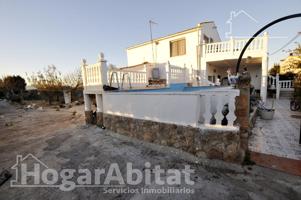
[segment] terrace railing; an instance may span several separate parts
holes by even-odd
[[[275,75],[277,76],[273,76],[269,75],[268,78],[268,85],[269,89],[273,89],[276,90],[276,98],[279,99],[281,90],[282,91],[293,91],[294,89],[294,87],[293,80],[279,80],[279,74]]]
[[[292,90],[294,88],[293,83],[293,81],[291,80],[282,80],[284,81],[279,81],[280,86],[280,90],[284,90],[282,91],[288,90]]]
[[[214,128],[222,127],[226,127],[231,128],[235,127],[233,122],[236,120],[235,109],[235,102],[236,96],[239,96],[239,90],[228,88],[230,89],[211,90],[201,91],[200,98],[200,112],[198,124],[205,127],[216,127]]]
[[[241,51],[246,43],[247,43],[248,39],[232,39],[230,40],[221,42],[209,43],[203,45],[203,50],[202,57],[213,57],[217,60],[216,56],[222,56],[227,57],[230,59],[234,57],[236,58],[237,56]],[[267,34],[266,34],[262,37],[258,37],[254,39],[247,49],[248,55],[256,54],[257,52],[261,53],[261,52],[266,50],[267,46]]]
[[[136,71],[126,71],[118,70],[114,69],[116,70],[110,70],[106,73],[108,73],[107,78],[108,76],[108,83],[109,83],[114,87],[119,87],[123,86],[123,88],[121,89],[128,88],[141,88],[146,86],[147,84],[147,79],[146,72]],[[115,74],[117,75],[112,75]]]
[[[83,84],[84,90],[89,91],[97,91],[102,89],[102,75],[101,70],[100,63],[93,64],[87,65],[85,63],[83,64],[82,65],[82,70]]]
[[[169,83],[182,83],[187,82],[188,78],[187,76],[188,74],[187,68],[185,68],[174,66],[169,66],[168,74],[169,78]]]

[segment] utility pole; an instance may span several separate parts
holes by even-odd
[[[151,20],[149,20],[150,35],[151,44],[152,48],[152,59],[154,60],[152,60],[154,64],[155,60],[154,49],[153,42],[152,27],[153,24],[156,24],[157,26],[157,23]]]

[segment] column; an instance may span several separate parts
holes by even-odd
[[[103,103],[102,94],[96,94],[96,102],[97,106],[96,119],[96,125],[100,126],[101,128],[103,125]]]
[[[280,89],[279,78],[279,74],[277,74],[276,77],[276,99],[279,99],[280,95]]]
[[[262,59],[262,69],[261,86],[260,95],[262,100],[264,101],[262,102],[266,102],[267,96],[267,86],[268,82],[267,84],[268,68],[268,57],[266,56],[265,55]]]
[[[104,85],[108,85],[108,80],[107,73],[108,71],[107,62],[104,58],[104,54],[101,52],[98,56],[98,60],[97,60],[100,64],[101,81],[101,83],[102,87]]]
[[[206,84],[207,83],[203,80],[207,80],[208,79],[207,74],[207,63],[205,59],[203,58],[202,58],[201,62],[201,66],[200,81],[200,85]]]
[[[91,98],[89,94],[84,94],[84,104],[85,114],[85,118],[86,124],[93,124],[93,115],[92,106],[91,108],[92,103]]]
[[[169,86],[170,84],[171,78],[171,74],[170,65],[169,61],[168,61],[165,66],[166,76],[166,85]]]
[[[86,88],[87,81],[86,76],[86,67],[87,63],[86,65],[86,59],[82,58],[81,63],[81,70],[83,82],[84,91]]]
[[[268,82],[267,84],[268,70],[268,34],[266,31],[263,36],[263,46],[262,53],[263,51],[262,64],[262,71],[261,84],[261,88],[260,95],[263,101],[266,102],[267,94],[267,88]]]
[[[236,97],[235,107],[235,111],[236,119],[234,123],[234,124],[239,125],[240,131],[240,146],[242,159],[245,155],[245,153],[248,149],[248,139],[250,128],[249,118],[250,106],[250,77],[249,75],[245,77],[242,77],[238,80],[237,87],[240,91],[240,95]]]

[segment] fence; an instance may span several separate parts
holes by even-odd
[[[240,52],[243,48],[246,43],[247,43],[248,39],[232,39],[232,40],[221,42],[220,42],[205,44],[205,54],[228,53],[231,53]],[[261,37],[257,38],[255,38],[247,49],[249,51],[263,50],[263,38]]]
[[[279,80],[279,75],[277,74],[278,75],[274,76],[269,75],[268,78],[268,85],[270,89],[275,89],[276,91],[276,98],[279,99],[281,90],[282,91],[292,91],[294,89],[293,80]]]

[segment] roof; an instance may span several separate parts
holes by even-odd
[[[153,38],[153,42],[158,42],[158,41],[166,39],[180,35],[192,32],[198,30],[202,27],[202,25],[210,23],[214,23],[214,21],[207,21],[199,23],[198,22],[197,26],[192,28],[186,29],[182,31],[171,34],[161,37],[154,39]],[[127,48],[127,50],[128,50],[142,46],[146,45],[151,43],[151,41],[147,41],[145,42],[133,45]]]

